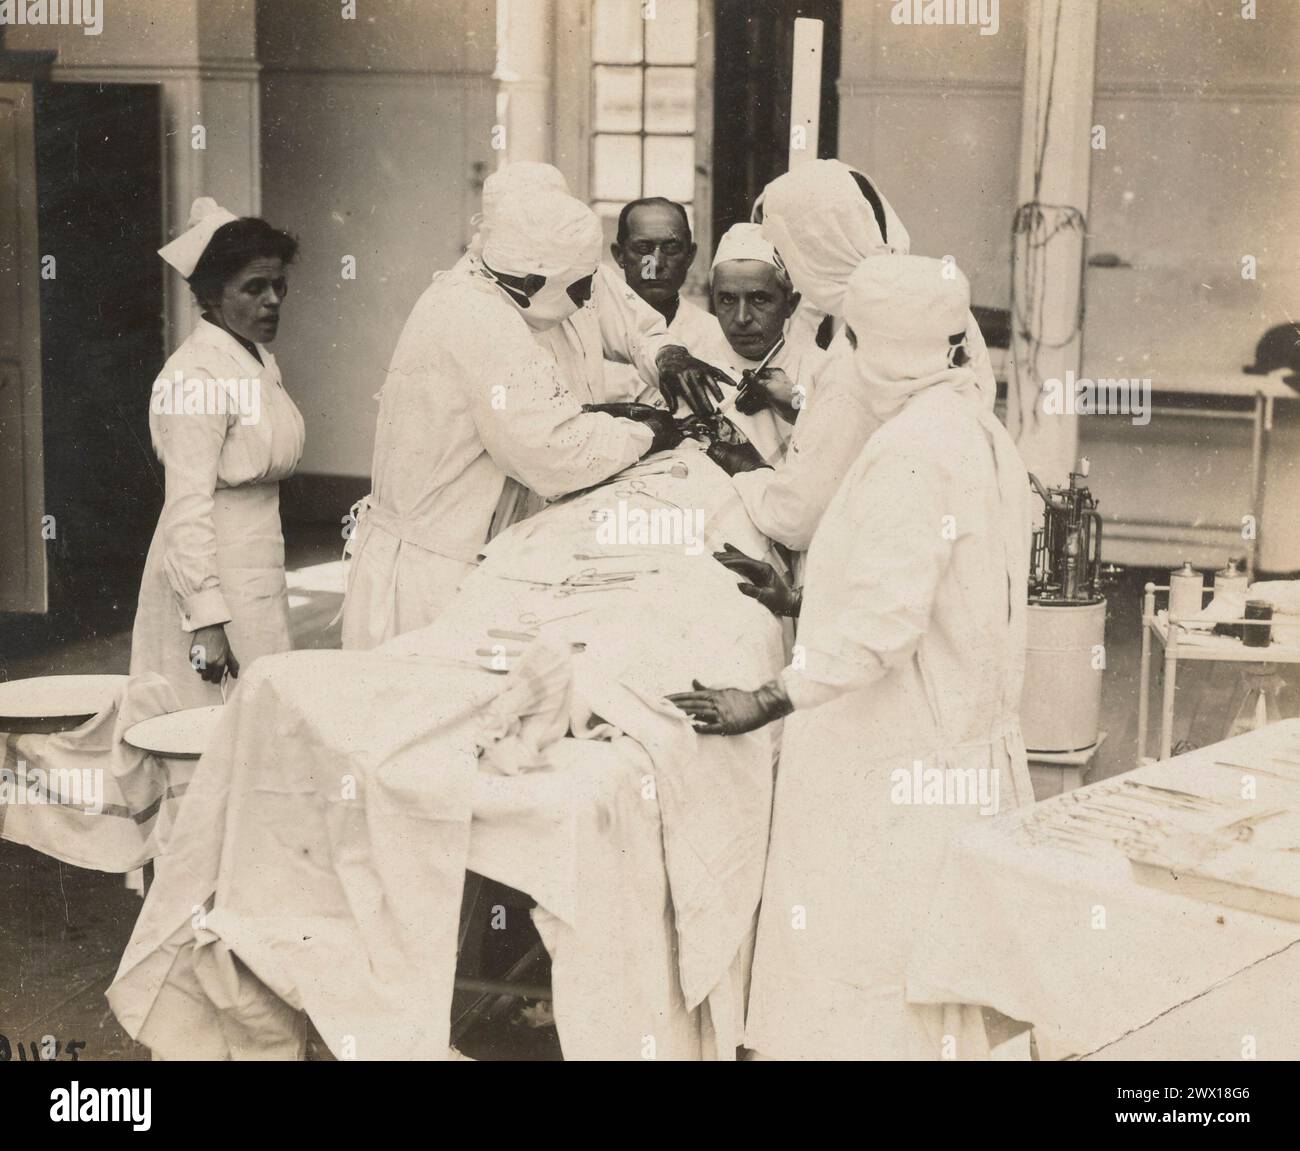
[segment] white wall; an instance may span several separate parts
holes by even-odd
[[[263,215],[296,234],[302,243],[276,353],[307,423],[307,448],[300,472],[344,476],[369,475],[377,404],[373,400],[407,314],[435,271],[455,263],[470,235],[469,218],[478,208],[481,179],[496,165],[490,142],[494,105],[495,6],[491,0],[360,0],[357,21],[344,21],[338,4],[307,5],[287,0],[258,0],[257,40],[262,70]],[[342,280],[342,258],[356,257],[357,279]]]
[[[1156,0],[1103,1],[1100,7],[1095,121],[1106,129],[1106,149],[1094,152],[1087,235],[1090,254],[1110,253],[1129,266],[1088,270],[1083,374],[1151,377],[1156,388],[1224,380],[1244,389],[1252,382],[1241,374],[1264,330],[1293,318],[1300,293],[1300,198],[1295,193],[1294,155],[1300,135],[1300,83],[1289,64],[1300,36],[1300,5],[1257,5],[1258,19],[1242,20],[1240,4],[1185,4]],[[876,177],[910,231],[913,251],[934,257],[950,253],[971,277],[974,303],[1007,308],[1020,123],[1026,0],[1001,0],[999,34],[984,38],[975,28],[893,26],[887,0],[845,0],[839,155]],[[1106,416],[1082,420],[1080,449],[1094,456],[1093,485],[1115,530],[1109,555],[1123,562],[1164,563],[1186,556],[1202,563],[1245,551],[1236,529],[1249,507],[1250,426],[1158,416],[1150,428],[1135,428]],[[1300,425],[1300,402],[1283,400],[1278,407],[1268,478],[1262,565],[1278,571],[1300,566]],[[1244,282],[1239,273],[1242,255],[1257,257],[1259,279]]]

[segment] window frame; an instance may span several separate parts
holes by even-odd
[[[712,0],[698,0],[698,43],[707,48],[698,52],[694,64],[652,64],[644,60],[636,64],[610,64],[605,66],[638,68],[641,72],[643,114],[640,132],[604,132],[600,135],[637,136],[642,152],[642,176],[644,180],[644,137],[694,138],[694,196],[691,204],[693,237],[699,249],[684,290],[698,301],[707,298],[709,265],[712,251],[712,160],[714,59],[712,54],[714,16]],[[592,185],[593,176],[595,69],[592,50],[593,3],[589,0],[556,0],[555,77],[554,93],[556,161],[577,196],[593,206],[597,202]],[[695,132],[646,132],[644,120],[645,72],[647,68],[695,68]]]

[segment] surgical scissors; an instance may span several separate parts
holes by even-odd
[[[684,509],[677,504],[651,491],[641,478],[633,477],[623,481],[621,486],[613,489],[613,495],[620,498],[627,498],[640,495],[657,500],[684,513]]]
[[[657,574],[659,568],[643,568],[620,571],[602,571],[594,567],[587,567],[565,578],[561,583],[565,586],[600,586],[633,581],[639,574]]]

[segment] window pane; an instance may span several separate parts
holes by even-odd
[[[593,192],[596,199],[625,201],[637,198],[641,195],[641,154],[639,137],[596,135],[593,144]]]
[[[697,54],[698,19],[697,0],[653,0],[654,18],[645,20],[647,61],[651,63],[695,63]],[[647,8],[647,17],[652,9]]]
[[[649,68],[645,69],[646,130],[653,132],[693,132],[695,127],[695,68]]]
[[[599,63],[636,63],[642,59],[642,33],[641,0],[596,0],[593,15],[592,60]]]
[[[693,200],[695,179],[694,164],[694,139],[690,137],[647,137],[645,141],[645,169],[644,194],[662,196],[679,201]]]
[[[596,132],[637,132],[641,130],[642,69],[638,67],[613,67],[599,66],[594,69],[594,108],[593,127]]]

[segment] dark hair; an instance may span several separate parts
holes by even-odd
[[[877,192],[864,175],[856,170],[850,172],[863,194],[870,204],[876,219],[882,239],[888,242],[886,227],[886,219],[883,205]]]
[[[200,303],[220,296],[226,283],[251,261],[261,258],[279,258],[287,266],[296,258],[299,242],[289,233],[277,229],[261,218],[244,217],[224,224],[216,230],[188,280],[193,294]]]
[[[665,206],[675,210],[679,213],[686,231],[688,244],[693,239],[688,216],[683,204],[662,197],[655,196],[634,200],[625,205],[620,212],[618,219],[616,239],[620,245],[625,243],[628,235],[630,214],[634,209],[644,206]]]

